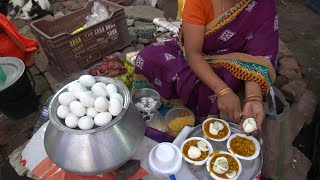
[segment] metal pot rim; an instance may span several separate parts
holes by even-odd
[[[86,134],[95,133],[106,129],[112,126],[118,122],[125,114],[128,109],[131,102],[130,92],[129,91],[127,87],[122,82],[109,77],[94,76],[97,82],[113,83],[114,84],[115,84],[119,90],[119,88],[123,90],[124,105],[123,109],[119,115],[107,124],[103,126],[88,130],[84,130],[74,129],[69,128],[60,122],[62,120],[54,118],[53,113],[54,115],[54,103],[57,103],[59,95],[67,89],[70,85],[72,83],[79,80],[72,81],[59,90],[54,96],[51,101],[49,105],[49,114],[50,122],[57,128],[63,131],[69,133],[82,135],[80,134]]]

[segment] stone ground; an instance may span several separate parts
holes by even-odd
[[[303,74],[307,82],[307,86],[313,90],[317,96],[317,99],[320,100],[320,84],[314,82],[319,82],[320,76],[320,62],[317,61],[320,59],[320,16],[304,5],[304,0],[277,0],[280,26],[280,34],[281,38],[291,51],[292,51],[298,62],[302,64],[304,68],[304,72]],[[18,120],[12,120],[0,113],[0,180],[11,180],[26,179],[28,178],[18,176],[8,162],[7,156],[16,148],[28,140],[31,136],[35,122],[38,120],[41,109],[39,107],[39,111],[32,114],[25,118]],[[56,82],[51,73],[47,72],[47,67],[48,61],[42,50],[35,60],[36,65],[30,69],[36,81],[36,85],[35,90],[40,99],[42,105],[48,97],[53,94],[52,90],[55,89]],[[84,5],[87,0],[56,0],[53,6],[56,15],[69,13],[84,6]],[[158,7],[164,11],[167,18],[175,18],[177,5],[175,0],[159,0]],[[28,37],[34,37],[30,30],[29,26],[25,26],[29,23],[20,20],[15,23],[21,33]],[[135,27],[130,27],[131,31]]]

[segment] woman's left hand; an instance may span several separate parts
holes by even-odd
[[[243,112],[242,114],[246,117],[251,117],[255,119],[256,119],[258,128],[261,130],[262,125],[265,117],[265,114],[263,104],[259,101],[247,101],[243,108]]]

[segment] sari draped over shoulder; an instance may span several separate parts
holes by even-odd
[[[211,66],[217,75],[232,89],[236,92],[242,89],[244,81],[255,81],[260,85],[264,96],[268,94],[270,87],[276,76],[275,69],[276,58],[278,50],[278,23],[275,4],[274,1],[266,0],[242,0],[225,14],[215,19],[206,25],[206,30],[203,47],[203,56]],[[136,60],[135,68],[136,80],[134,83],[139,84],[139,77],[145,77],[161,95],[166,99],[174,99],[178,98],[198,116],[217,115],[219,112],[215,95],[205,84],[201,82],[189,67],[184,52],[184,44],[183,29],[181,29],[178,39],[162,43],[155,43],[140,51]]]
[[[271,84],[276,79],[275,64],[278,47],[278,21],[274,5],[273,3],[261,0],[242,0],[226,14],[222,17],[218,17],[206,26],[206,31],[203,49],[203,55],[207,61],[212,67],[214,69],[223,67],[233,74],[237,79],[244,80],[255,81],[261,86],[264,97],[268,94]],[[185,56],[184,49],[183,29],[181,29],[179,36],[178,44],[180,49]],[[265,8],[262,12],[252,12],[256,5]],[[255,16],[263,16],[258,18]]]

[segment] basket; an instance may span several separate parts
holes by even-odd
[[[81,27],[86,23],[86,17],[91,14],[91,10],[93,6],[93,1],[89,2],[86,7],[60,18],[50,21],[44,19],[31,23],[31,29],[39,41],[50,63],[67,77],[88,67],[105,56],[125,47],[131,44],[123,7],[114,3],[102,0],[97,0],[107,8],[111,15],[108,19],[89,27],[75,34],[71,34],[72,32]]]
[[[320,1],[318,0],[306,0],[305,2],[307,6],[308,6],[318,13],[319,15],[320,13]]]

